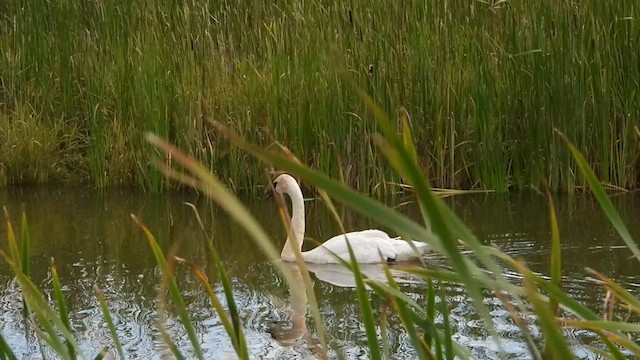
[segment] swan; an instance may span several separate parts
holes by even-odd
[[[355,260],[360,263],[400,262],[417,258],[428,249],[428,244],[397,238],[392,238],[383,231],[375,229],[365,230],[338,235],[331,238],[313,250],[300,253],[304,261],[310,263],[323,264],[340,263],[333,254],[346,261],[350,262],[350,257],[347,244],[347,238],[355,256]],[[273,183],[275,192],[281,195],[288,195],[292,204],[291,229],[281,253],[281,260],[290,262],[296,261],[295,251],[301,251],[305,232],[305,219],[303,194],[297,181],[291,175],[283,174],[277,177]],[[410,243],[418,250],[417,253]]]

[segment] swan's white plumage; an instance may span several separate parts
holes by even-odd
[[[416,258],[428,249],[428,244],[397,238],[392,238],[383,231],[374,229],[360,231],[337,235],[331,238],[313,250],[301,253],[303,259],[307,262],[320,264],[339,263],[335,256],[350,262],[350,257],[347,242],[348,241],[354,253],[357,263],[376,263],[388,261],[404,261]],[[295,261],[295,248],[301,249],[304,236],[305,226],[303,196],[297,181],[289,175],[284,174],[277,177],[274,183],[276,192],[290,196],[292,204],[291,232],[294,236],[293,240],[289,235],[282,251],[281,258],[286,261]]]

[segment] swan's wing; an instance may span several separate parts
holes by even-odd
[[[347,244],[347,238],[351,245],[357,262],[360,263],[377,263],[391,260],[396,261],[403,261],[415,258],[426,250],[424,243],[412,242],[418,249],[418,255],[406,241],[399,238],[392,238],[384,231],[373,229],[366,230],[337,235],[331,238],[315,249],[302,253],[306,262],[325,264],[338,262],[334,256],[335,255],[346,261],[351,261]]]
[[[376,238],[388,240],[395,239],[390,237],[387,233],[381,230],[377,229],[366,229],[368,230],[364,230],[347,233],[347,236],[360,236],[372,238]]]
[[[399,237],[391,238],[386,232],[375,229],[370,229],[366,230],[347,233],[349,240],[356,239],[355,241],[362,242],[364,247],[366,243],[370,243],[371,247],[379,249],[386,258],[385,260],[404,261],[416,258],[427,251],[430,247],[426,243],[417,241],[405,240]],[[379,253],[376,251],[376,260],[380,261]],[[345,250],[348,257],[348,250]],[[361,237],[365,241],[360,241]],[[414,246],[417,251],[414,250]]]
[[[357,262],[362,263],[374,263],[396,258],[396,251],[392,242],[387,239],[377,237],[363,236],[362,232],[355,232],[335,236],[325,242],[317,248],[305,253],[305,260],[318,263],[333,263],[337,262],[331,254],[332,253],[347,261],[350,259],[347,243],[347,238],[353,250]]]

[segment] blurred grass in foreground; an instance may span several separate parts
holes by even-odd
[[[218,131],[236,146],[262,161],[297,175],[318,188],[327,206],[333,208],[332,199],[342,203],[409,238],[429,243],[434,250],[445,257],[451,270],[435,269],[425,265],[402,268],[424,279],[426,295],[424,303],[418,303],[404,293],[388,271],[386,283],[368,279],[355,263],[343,263],[355,273],[360,313],[368,339],[369,355],[372,359],[382,359],[389,354],[388,343],[380,336],[385,326],[376,323],[366,286],[375,292],[399,318],[418,357],[424,359],[474,358],[470,351],[452,340],[445,296],[437,290],[443,282],[455,282],[465,288],[479,316],[484,319],[489,332],[498,340],[485,301],[488,296],[497,298],[508,311],[521,331],[533,359],[568,359],[573,357],[564,327],[580,328],[595,333],[599,338],[601,347],[591,346],[592,352],[614,359],[623,359],[629,355],[640,356],[640,345],[629,335],[640,332],[640,326],[628,318],[620,319],[612,315],[614,308],[624,309],[630,315],[640,314],[640,300],[610,278],[591,270],[603,283],[609,294],[608,311],[602,314],[579,303],[562,290],[560,262],[560,241],[553,204],[549,202],[552,246],[550,280],[529,270],[523,261],[514,259],[495,248],[482,245],[431,189],[413,154],[412,136],[407,126],[401,135],[380,109],[369,103],[383,135],[374,140],[398,174],[413,187],[423,215],[424,223],[417,223],[309,167],[287,154],[259,147],[247,142],[228,127],[217,125]],[[29,327],[53,351],[64,359],[73,359],[82,354],[68,323],[68,314],[53,265],[52,269],[56,305],[50,304],[29,278],[27,221],[23,216],[20,245],[7,215],[7,228],[10,254],[2,253],[3,261],[11,267],[22,290]],[[270,258],[278,258],[278,252],[259,224],[232,192],[203,165],[155,135],[149,134],[146,139],[163,154],[170,154],[171,163],[161,162],[156,163],[168,177],[197,188],[212,199],[240,224]],[[158,325],[163,341],[177,359],[186,358],[185,351],[200,359],[204,358],[199,339],[193,334],[193,325],[173,273],[175,267],[189,261],[162,252],[151,232],[134,218],[145,235],[163,274],[158,299],[159,312]],[[217,295],[203,272],[192,264],[193,273],[203,285],[239,358],[249,358],[242,320],[234,303],[233,290],[215,249],[209,240],[209,248],[225,292]],[[320,358],[327,358],[330,350],[327,337],[305,264],[298,258],[299,277],[293,276],[282,262],[275,262],[292,288],[299,288],[302,279],[319,344],[314,353]],[[594,173],[574,146],[565,139],[595,196],[636,259],[640,258],[636,243],[629,235]],[[190,339],[191,349],[180,349],[163,327],[164,315],[168,311],[176,311]],[[101,358],[108,354],[123,354],[122,346],[109,315],[108,302],[98,290],[98,298],[114,342],[90,357]],[[506,265],[521,275],[522,284],[514,284],[506,280],[501,271]],[[9,358],[16,357],[0,333],[0,355]],[[533,327],[540,328],[544,342],[534,339],[530,332]],[[223,294],[226,298],[226,309],[218,299]],[[443,321],[435,321],[440,314]]]

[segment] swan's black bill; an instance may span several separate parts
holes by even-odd
[[[275,189],[276,184],[275,181],[272,185],[274,186],[269,186],[265,187],[265,190],[262,196],[262,199],[265,200],[273,197],[274,196],[273,193]]]

